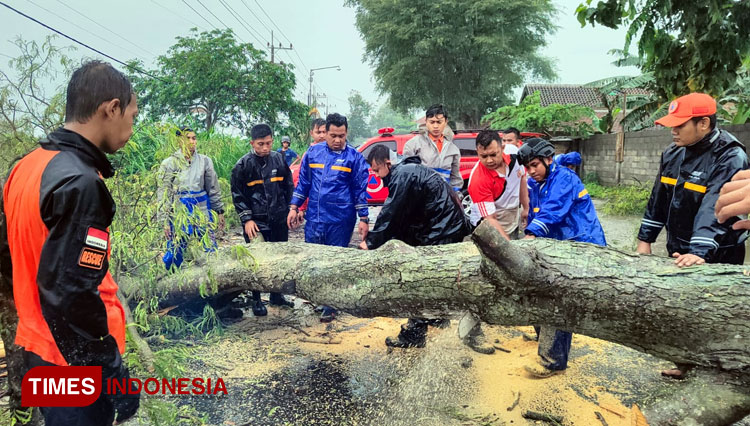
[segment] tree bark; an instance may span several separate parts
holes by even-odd
[[[201,291],[210,293],[249,289],[294,293],[315,303],[329,305],[358,316],[439,317],[466,310],[474,312],[486,323],[509,326],[544,324],[621,344],[677,363],[745,374],[750,366],[750,283],[741,266],[709,265],[679,269],[669,259],[637,255],[595,245],[542,239],[506,242],[491,227],[480,226],[473,236],[474,242],[440,246],[412,247],[395,240],[372,252],[300,243],[252,243],[247,246],[252,255],[243,257],[235,248],[220,250],[218,255],[207,257],[202,267],[189,268],[156,283],[163,306],[178,304],[198,296]],[[127,294],[136,290],[132,285],[122,282]]]
[[[588,244],[541,239],[507,242],[488,224],[482,224],[475,232],[470,243],[415,248],[394,240],[373,252],[298,243],[256,243],[224,249],[206,258],[201,266],[188,268],[149,286],[162,294],[162,304],[167,306],[193,299],[199,295],[246,289],[292,293],[316,303],[332,306],[357,316],[438,317],[461,311],[472,311],[489,324],[512,326],[536,324],[552,326],[621,344],[677,363],[697,366],[691,378],[670,388],[671,394],[656,396],[642,405],[650,424],[725,424],[750,413],[749,381],[750,367],[750,286],[741,266],[711,265],[679,269],[668,259],[633,254]],[[137,296],[140,287],[122,280],[125,293]]]

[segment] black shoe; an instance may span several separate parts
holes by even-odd
[[[422,339],[414,340],[408,340],[404,339],[400,333],[397,337],[386,337],[385,342],[386,346],[396,348],[423,348],[426,343],[426,338],[422,336]]]
[[[333,321],[336,317],[337,311],[333,308],[326,306],[324,306],[321,314],[320,321],[320,322],[325,323],[329,323]]]
[[[397,348],[423,348],[426,343],[426,324],[415,326],[410,323],[401,326],[401,330],[397,337],[387,337],[385,341],[386,346]]]
[[[273,306],[288,307],[292,308],[295,306],[294,302],[287,300],[282,294],[278,293],[270,293],[269,304]]]
[[[253,314],[257,317],[262,316],[266,316],[267,314],[267,309],[264,304],[261,300],[255,300],[252,304],[252,308]]]

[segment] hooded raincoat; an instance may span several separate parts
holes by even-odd
[[[547,238],[592,243],[605,246],[606,242],[603,230],[599,221],[591,198],[578,176],[571,170],[554,162],[549,167],[549,172],[545,181],[537,183],[534,179],[528,178],[530,206],[528,221],[525,233]]]

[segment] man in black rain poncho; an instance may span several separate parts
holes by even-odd
[[[394,165],[391,159],[391,152],[386,146],[376,146],[369,154],[367,160],[371,167],[373,173],[383,180],[383,184],[389,188],[389,195],[378,217],[374,228],[360,245],[363,250],[376,249],[391,239],[397,239],[413,246],[441,245],[461,242],[472,231],[469,219],[465,214],[455,193],[442,176],[430,168],[421,165],[421,160],[416,156],[405,158],[400,164]],[[386,338],[386,345],[392,347],[424,347],[427,325],[433,322],[423,318],[411,318],[402,328],[397,338]]]

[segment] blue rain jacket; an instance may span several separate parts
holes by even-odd
[[[582,161],[580,153],[576,152],[577,151],[573,151],[565,154],[559,154],[554,157],[555,162],[563,166],[575,166],[580,165]]]
[[[301,163],[298,182],[293,194],[291,203],[300,207],[309,196],[306,220],[319,223],[352,223],[356,221],[356,213],[361,217],[368,217],[368,208],[366,192],[369,167],[364,157],[351,146],[347,144],[344,150],[339,152],[331,150],[326,143],[319,143],[309,148]]]
[[[554,162],[550,166],[549,174],[546,180],[540,183],[531,178],[528,179],[530,206],[528,221],[525,233],[547,238],[585,242],[606,246],[605,236],[590,196],[575,172]]]

